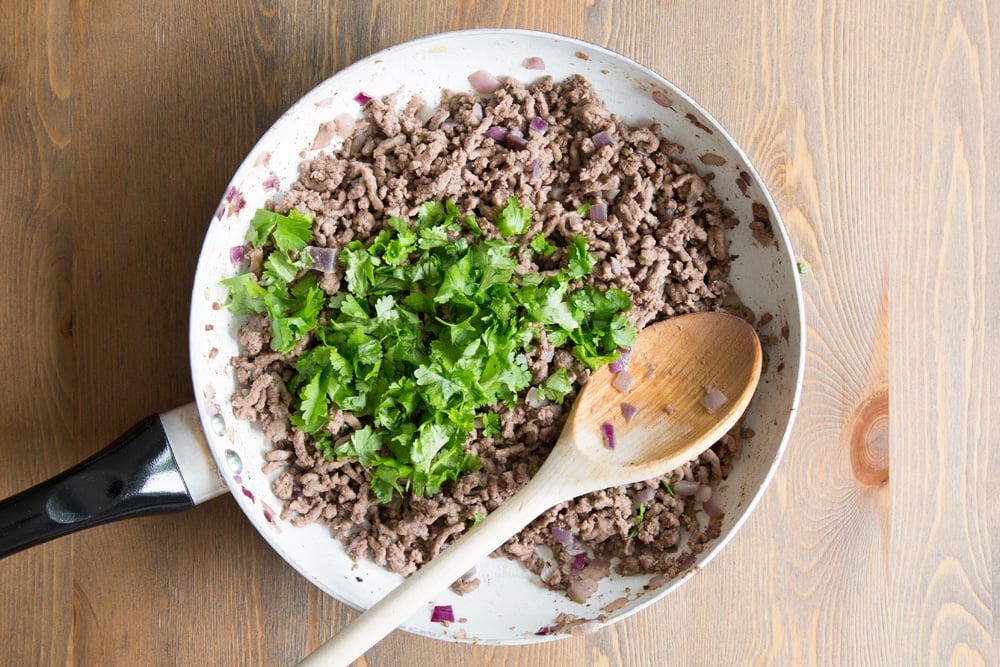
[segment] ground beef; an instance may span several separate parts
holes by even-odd
[[[691,166],[678,158],[684,149],[663,137],[659,126],[628,127],[609,111],[582,77],[559,82],[547,77],[527,86],[509,79],[490,97],[447,93],[433,113],[416,97],[400,109],[392,98],[371,100],[341,150],[302,163],[298,180],[274,209],[283,214],[294,208],[314,214],[315,244],[332,248],[374,236],[391,216],[413,217],[424,201],[452,199],[464,213],[474,213],[489,234],[492,218],[511,195],[535,212],[532,226],[523,237],[518,273],[553,270],[565,260],[564,246],[577,234],[584,234],[598,260],[590,280],[600,288],[616,286],[630,293],[634,306],[628,317],[637,328],[685,312],[724,309],[734,301],[727,278],[730,259],[724,232],[738,222]],[[299,349],[285,356],[270,351],[267,321],[252,317],[240,331],[242,354],[234,360],[240,389],[233,401],[237,417],[261,422],[275,449],[266,455],[265,472],[277,473],[272,489],[285,503],[281,516],[296,525],[323,521],[355,560],[366,556],[398,573],[409,574],[520,489],[537,470],[558,437],[573,397],[590,374],[564,349],[556,349],[542,336],[527,360],[536,383],[563,366],[576,386],[564,405],[522,401],[513,408],[498,408],[502,432],[494,439],[471,434],[465,449],[480,456],[482,469],[446,485],[435,498],[398,497],[384,506],[374,502],[368,471],[354,461],[327,461],[289,421],[291,397],[285,387]],[[683,481],[713,488],[729,473],[746,434],[737,427],[702,456],[661,479],[596,492],[550,509],[500,549],[578,600],[593,590],[586,577],[605,576],[611,562],[620,574],[647,572],[670,576],[690,566],[694,558],[719,531],[720,519],[707,519],[695,497],[674,494],[670,485]],[[350,415],[336,412],[328,425],[335,437],[346,438],[360,424]],[[527,243],[540,231],[560,249],[546,259],[528,251]],[[522,134],[527,145],[497,141],[486,135],[494,126]],[[320,284],[329,294],[341,289],[341,276],[335,271]],[[462,591],[474,588],[476,580],[467,576],[455,586]],[[536,116],[548,123],[543,133],[529,126]],[[637,504],[646,506],[639,523]]]

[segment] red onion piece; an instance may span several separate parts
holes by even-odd
[[[481,94],[491,94],[501,87],[501,82],[494,76],[485,70],[478,70],[469,75],[468,79],[474,90]]]
[[[702,404],[709,413],[713,413],[727,403],[728,399],[726,395],[714,388],[710,388],[705,394],[702,399]]]
[[[540,162],[537,158],[532,160],[529,166],[529,171],[532,177],[538,176],[541,170],[540,166]]]
[[[241,245],[242,246],[235,246],[230,249],[230,259],[232,263],[237,264],[241,262],[245,258],[246,247]]]
[[[437,605],[432,609],[431,621],[440,623],[451,622],[455,621],[454,611],[451,605]]]
[[[485,135],[498,143],[503,143],[506,138],[508,133],[504,128],[497,126],[492,126],[485,131]]]
[[[253,493],[248,489],[244,486],[241,486],[241,490],[244,496],[248,498],[253,502],[255,502],[255,497]]]
[[[584,635],[591,634],[600,629],[601,625],[600,621],[593,619],[587,619],[568,625],[567,629],[570,635]]]
[[[319,272],[328,273],[334,271],[336,265],[337,253],[336,249],[323,247],[311,246],[307,246],[305,250],[312,258],[314,262],[310,268]]]
[[[594,222],[602,223],[607,221],[608,213],[608,205],[602,201],[598,203],[594,204],[589,208],[588,215],[589,219]]]
[[[529,124],[530,129],[540,133],[540,134],[544,134],[547,130],[549,126],[548,122],[540,117],[536,116],[532,118]]]
[[[475,102],[472,107],[472,114],[477,120],[482,120],[483,116],[483,108],[480,102]]]
[[[371,101],[372,97],[360,91],[354,96],[353,100],[359,104],[363,106]]]
[[[719,503],[719,495],[714,489],[711,496],[711,497],[702,503],[703,509],[710,518],[719,518],[724,515],[724,511]]]
[[[507,147],[516,150],[524,149],[528,144],[528,143],[520,129],[516,128],[508,132],[504,142]]]
[[[616,444],[615,439],[615,432],[613,424],[609,422],[604,422],[601,426],[602,433],[604,438],[605,445],[610,449],[614,449]]]
[[[462,582],[467,582],[471,580],[475,577],[476,573],[476,567],[474,567],[468,571],[460,578]]]
[[[631,357],[631,349],[619,348],[619,357],[609,365],[609,370],[613,373],[619,373],[629,370]]]
[[[626,422],[630,422],[635,416],[638,412],[638,408],[630,403],[624,402],[621,405],[621,410]]]
[[[644,505],[654,500],[656,493],[656,488],[644,488],[636,493],[633,499],[633,503],[636,505]]]
[[[571,600],[581,603],[585,602],[593,593],[597,591],[598,583],[596,579],[587,578],[581,577],[571,582],[567,588],[567,595]]]
[[[573,536],[571,532],[557,526],[552,526],[551,533],[556,542],[564,546],[568,547],[572,545],[574,541]]]
[[[574,555],[574,559],[571,565],[571,572],[575,573],[582,570],[586,567],[587,563],[587,557],[585,552],[581,552]]]
[[[697,492],[700,486],[697,482],[682,479],[671,484],[671,487],[677,496],[692,496]]]
[[[635,378],[626,371],[621,372],[616,374],[612,382],[612,386],[620,392],[623,393],[627,393],[633,386],[635,382]]]
[[[534,70],[545,70],[545,64],[542,58],[538,57],[528,57],[523,61],[522,66],[527,69]]]
[[[704,503],[708,501],[712,496],[712,487],[705,485],[701,485],[697,490],[694,495],[695,500]]]
[[[597,147],[610,146],[614,145],[616,141],[610,133],[606,131],[601,131],[592,136],[592,140]]]

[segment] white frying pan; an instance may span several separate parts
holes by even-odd
[[[471,91],[467,76],[478,69],[528,82],[546,74],[558,80],[577,73],[586,77],[614,113],[630,124],[660,123],[666,136],[686,147],[683,156],[704,174],[714,173],[713,185],[720,198],[746,223],[765,211],[773,231],[773,243],[758,243],[744,223],[730,233],[731,279],[742,301],[757,314],[774,316],[764,333],[774,335],[778,343],[767,348],[769,360],[745,422],[756,434],[721,489],[725,512],[721,534],[685,574],[645,591],[650,576],[609,576],[585,605],[572,602],[564,594],[547,590],[527,569],[504,559],[489,559],[476,568],[482,586],[463,597],[444,590],[433,604],[452,605],[459,622],[446,627],[431,621],[431,606],[414,615],[402,628],[429,637],[493,644],[544,642],[560,636],[535,634],[563,613],[610,623],[632,614],[670,592],[708,562],[729,541],[761,497],[779,462],[797,408],[804,361],[803,307],[796,266],[778,211],[755,169],[724,129],[701,107],[662,77],[613,52],[563,36],[516,30],[471,30],[432,36],[389,48],[342,70],[307,94],[267,132],[236,172],[208,229],[195,278],[190,319],[190,347],[195,403],[145,420],[107,449],[73,469],[0,504],[0,556],[85,527],[138,514],[184,509],[228,490],[264,538],[293,567],[328,594],[357,609],[367,608],[402,579],[368,561],[353,563],[321,524],[298,529],[278,519],[282,504],[270,490],[271,479],[260,471],[269,445],[259,427],[233,418],[230,399],[237,385],[228,360],[239,352],[235,333],[240,322],[223,307],[227,291],[218,283],[238,271],[229,250],[242,244],[253,212],[296,180],[298,164],[324,145],[329,151],[339,140],[327,124],[342,114],[361,115],[356,95],[382,96],[392,93],[403,103],[415,93],[434,104],[444,90]],[[523,62],[531,56],[544,61],[544,71],[526,69]],[[610,612],[601,608],[625,596],[628,603]]]

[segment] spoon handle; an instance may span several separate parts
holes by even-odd
[[[396,588],[298,664],[310,667],[348,665],[424,606],[428,605],[436,594],[447,587],[534,519],[552,506],[572,496],[572,492],[565,488],[551,475],[543,474],[544,468],[525,487],[490,514],[479,524],[406,579]]]

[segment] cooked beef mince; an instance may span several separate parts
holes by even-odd
[[[532,226],[522,237],[519,273],[552,270],[566,258],[562,249],[545,259],[527,250],[529,241],[540,231],[556,246],[564,246],[581,233],[598,259],[590,280],[600,288],[616,286],[630,293],[634,306],[628,316],[637,328],[685,312],[724,309],[734,301],[727,278],[730,260],[724,232],[738,223],[694,169],[680,158],[684,148],[663,137],[660,126],[630,127],[607,109],[584,78],[576,77],[560,82],[545,77],[527,86],[509,79],[493,95],[445,94],[439,106],[430,110],[418,97],[401,106],[392,99],[372,99],[340,150],[303,162],[298,180],[273,209],[282,214],[294,208],[314,215],[315,244],[332,248],[376,235],[391,215],[413,218],[424,201],[452,199],[464,214],[474,213],[487,233],[496,234],[490,222],[511,195],[535,211]],[[493,439],[472,432],[465,448],[481,457],[482,469],[447,484],[432,498],[408,495],[379,506],[370,489],[370,473],[354,460],[330,461],[288,422],[292,397],[286,388],[299,349],[287,355],[270,351],[268,322],[256,316],[241,329],[242,355],[233,360],[240,388],[233,401],[237,417],[260,422],[275,448],[266,455],[265,472],[274,474],[273,491],[285,502],[281,517],[296,525],[322,521],[355,559],[367,557],[399,574],[411,573],[515,493],[532,477],[557,439],[574,396],[590,374],[570,353],[540,340],[528,360],[536,383],[558,368],[567,367],[576,387],[563,405],[522,401],[512,408],[500,408],[501,433]],[[580,601],[595,588],[585,580],[606,573],[610,563],[620,574],[653,573],[671,576],[690,566],[696,554],[720,532],[721,518],[708,518],[696,496],[673,491],[717,486],[738,459],[745,433],[736,427],[703,455],[660,479],[592,493],[552,508],[498,550]],[[341,435],[360,427],[358,419],[338,410],[329,428]],[[324,277],[322,287],[331,295],[341,289],[341,275],[335,271]],[[472,589],[477,581],[467,578],[455,584],[460,591]]]

